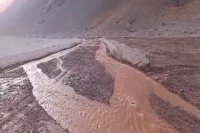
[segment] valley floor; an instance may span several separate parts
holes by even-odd
[[[29,62],[24,63],[13,69],[0,72],[0,133],[17,132],[15,133],[24,132],[63,133],[71,132],[72,133],[89,132],[93,133],[111,131],[122,133],[124,131],[156,133],[200,133],[200,72],[200,38],[117,38],[111,38],[122,43],[131,48],[136,49],[136,53],[130,53],[139,57],[137,49],[143,51],[149,61],[145,68],[137,70],[131,66],[123,64],[121,60],[117,61],[110,57],[106,50],[105,43],[98,39],[82,39],[82,42],[69,48],[51,55]],[[125,63],[131,62],[123,61]]]

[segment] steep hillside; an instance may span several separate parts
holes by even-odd
[[[98,27],[101,29],[107,29],[114,30],[127,29],[131,30],[136,29],[146,29],[154,27],[157,27],[160,22],[161,15],[165,8],[171,6],[175,7],[176,3],[174,0],[161,0],[163,1],[157,0],[131,0],[127,2],[119,9],[119,10],[115,12],[107,19],[102,19],[104,20],[103,24],[101,21],[101,23]]]
[[[196,34],[200,34],[200,22],[199,24],[200,16],[199,14],[200,10],[200,0],[161,0],[163,1],[157,0],[132,0],[127,2],[120,8],[109,16],[103,15],[99,16],[93,27],[97,27],[92,30],[96,33],[101,31],[105,34],[109,35],[112,34],[121,36],[125,34],[129,35],[138,36],[155,36],[159,35],[170,36],[187,35]],[[110,30],[110,33],[105,32],[105,30]],[[127,33],[123,31],[129,32]]]
[[[33,0],[35,1],[29,0],[17,0],[4,12],[0,16],[0,32],[4,34],[23,34],[34,31],[42,33],[50,33],[68,31],[81,29],[85,29],[89,26],[92,21],[96,16],[103,11],[108,10],[112,10],[115,6],[119,4],[121,0],[80,0]]]
[[[118,35],[124,34],[124,30],[129,35],[159,35],[166,34],[170,36],[171,32],[178,34],[183,34],[187,33],[194,34],[200,33],[200,24],[198,23],[200,18],[199,14],[199,10],[200,0],[128,0],[81,0],[33,0],[16,0],[6,11],[0,14],[0,34],[5,34],[24,35],[28,33],[31,34],[44,34],[67,33],[80,33],[85,34],[86,32],[94,35],[99,34],[100,36],[108,34],[114,34]]]
[[[35,1],[29,0],[16,0],[5,12],[1,13],[0,18],[0,29],[1,33],[8,34],[17,34],[26,33],[30,30],[31,30],[34,25],[40,20],[43,10],[44,5],[46,4],[48,0],[33,0]]]

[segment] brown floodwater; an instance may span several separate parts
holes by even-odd
[[[47,61],[53,58],[58,58],[63,55],[64,55],[70,52],[67,50],[48,57],[41,60],[30,63],[23,66],[33,86],[33,93],[41,106],[45,109],[45,111],[57,121],[64,128],[68,129],[72,133],[162,133],[178,133],[178,131],[168,124],[163,120],[159,118],[152,108],[149,102],[150,94],[154,92],[155,94],[169,102],[173,102],[174,105],[182,107],[189,112],[194,112],[196,116],[200,116],[199,110],[194,107],[188,103],[182,100],[174,94],[168,92],[165,88],[144,75],[140,72],[126,65],[122,64],[107,56],[105,50],[105,46],[101,44],[101,49],[97,51],[96,56],[96,60],[103,64],[105,67],[107,72],[115,78],[114,88],[114,92],[110,100],[110,106],[96,101],[92,101],[82,96],[75,93],[74,89],[68,86],[62,84],[62,79],[57,81],[58,80],[50,79],[37,68],[37,64],[43,62]]]

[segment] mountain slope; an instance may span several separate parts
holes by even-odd
[[[119,4],[121,0],[80,0],[33,0],[35,1],[29,0],[17,0],[4,12],[0,14],[0,32],[3,34],[24,34],[33,31],[44,33],[49,33],[60,32],[68,30],[73,30],[84,29],[88,27],[96,15],[105,10],[111,10],[114,6]]]
[[[97,33],[97,32],[113,30],[114,32],[127,31],[131,34],[140,31],[146,31],[148,32],[152,30],[157,34],[159,34],[158,29],[164,32],[170,31],[174,32],[175,30],[181,33],[187,32],[196,33],[200,30],[200,24],[198,23],[200,18],[199,13],[199,9],[200,1],[198,0],[128,0],[82,0],[33,0],[16,0],[6,11],[0,14],[0,34],[5,34],[24,35],[28,33],[31,34],[48,34],[72,32],[88,32]]]

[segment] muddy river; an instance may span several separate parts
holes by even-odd
[[[49,79],[37,66],[38,63],[45,62],[54,58],[59,59],[60,56],[68,54],[71,50],[67,50],[53,55],[38,61],[32,62],[23,66],[33,86],[33,93],[39,103],[49,115],[53,117],[63,128],[68,129],[72,133],[119,133],[178,133],[178,131],[161,119],[157,115],[152,108],[149,99],[152,92],[163,99],[172,103],[176,106],[180,106],[189,112],[194,112],[196,116],[200,116],[199,110],[185,102],[175,95],[169,92],[163,87],[140,72],[126,65],[122,64],[107,56],[105,51],[105,46],[102,44],[100,48],[96,53],[95,59],[105,66],[106,72],[114,77],[114,91],[112,96],[111,96],[109,105],[107,105],[97,101],[92,101],[87,98],[77,94],[72,87],[64,85],[62,82],[62,77],[58,79]],[[62,73],[68,74],[62,69]],[[61,59],[60,62],[62,64]],[[62,65],[58,66],[62,67]]]

